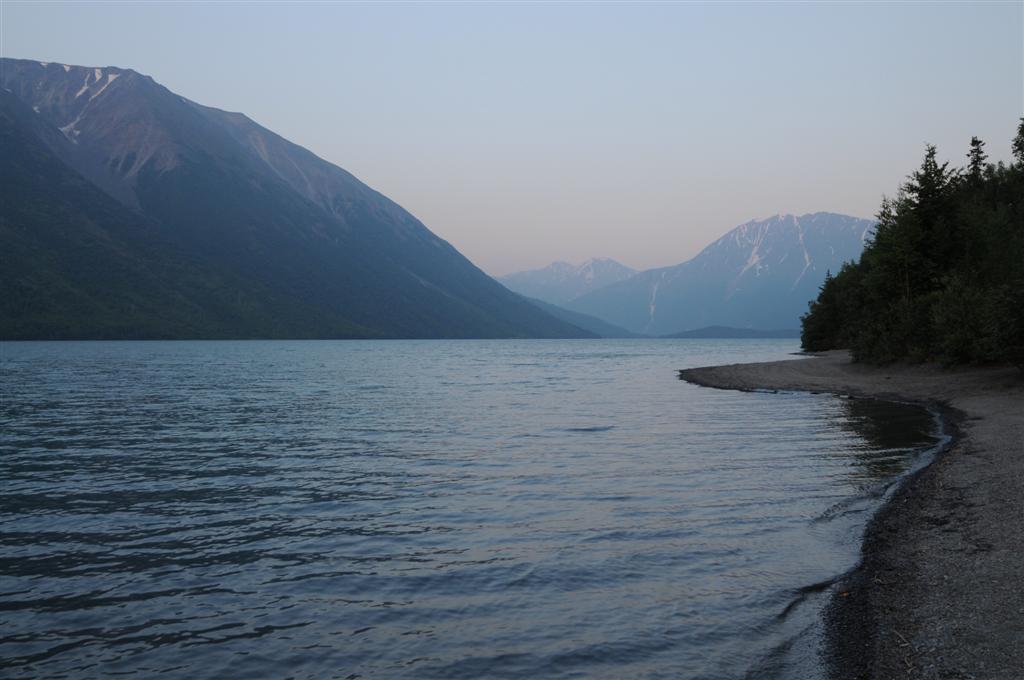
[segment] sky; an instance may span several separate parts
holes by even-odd
[[[985,139],[991,160],[1010,160],[1010,142],[1024,109],[1024,2],[902,3],[616,3],[54,2],[2,0],[0,7],[1,56],[138,70],[190,100],[239,112],[349,171],[403,206],[487,272],[497,276],[550,263],[608,256],[639,269],[682,263],[735,225],[779,213],[837,212],[870,218],[922,159],[925,143],[937,144],[940,158],[961,164],[972,134]]]

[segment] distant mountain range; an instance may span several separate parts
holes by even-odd
[[[764,220],[753,220],[737,227],[682,264],[644,271],[583,295],[565,304],[568,309],[597,317],[632,332],[649,335],[668,335],[711,326],[725,326],[743,329],[796,329],[809,301],[815,298],[828,270],[836,273],[843,262],[858,258],[876,223],[871,220],[824,212],[799,216],[780,215]]]
[[[800,337],[800,329],[771,330],[747,329],[719,326],[711,326],[698,329],[671,334],[664,336],[670,338],[699,339],[796,339]]]
[[[648,337],[611,324],[597,317],[579,312],[572,311],[537,298],[524,298],[549,314],[555,317],[591,333],[600,338],[631,338]]]
[[[627,279],[637,271],[609,258],[593,258],[579,265],[574,265],[559,261],[540,269],[518,272],[497,278],[500,282],[510,289],[528,297],[535,298],[557,305],[563,305],[581,296],[609,285]]]
[[[207,107],[175,94],[148,77],[128,69],[86,67],[3,58],[0,62],[0,195],[4,208],[0,224],[0,338],[407,337],[589,337],[593,334],[552,316],[495,282],[401,207],[344,171],[239,114]]]

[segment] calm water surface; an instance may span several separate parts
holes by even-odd
[[[796,341],[595,340],[589,341],[482,341],[11,343],[0,344],[0,669],[10,678],[111,676],[213,678],[677,678],[808,677],[819,663],[819,612],[829,592],[812,589],[855,565],[862,528],[883,492],[933,440],[933,417],[914,408],[819,395],[742,393],[699,388],[677,380],[675,368],[783,358],[796,349]]]

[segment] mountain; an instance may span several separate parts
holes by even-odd
[[[606,258],[595,258],[578,265],[574,265],[564,262],[555,262],[543,268],[515,273],[498,278],[500,282],[510,289],[527,297],[540,299],[556,305],[563,305],[581,296],[610,284],[625,280],[637,271],[614,260]]]
[[[765,330],[738,328],[722,326],[711,326],[703,328],[671,334],[663,337],[672,338],[697,339],[796,339],[800,337],[800,329],[776,330]]]
[[[221,272],[201,258],[186,255],[150,221],[115,200],[63,163],[48,146],[62,144],[63,136],[42,121],[40,116],[5,90],[0,90],[0,146],[5,150],[0,165],[0,193],[3,208],[0,217],[0,292],[0,338],[228,337],[253,335],[258,329],[280,324],[302,328],[301,322],[313,312],[275,298],[272,291]],[[340,334],[368,332],[351,326],[325,327]]]
[[[584,337],[593,335],[547,314],[495,282],[405,210],[344,171],[239,114],[203,106],[171,92],[151,78],[128,69],[85,67],[3,58],[0,70],[4,154],[0,162],[4,261],[0,273],[0,336],[4,338],[191,337]]]
[[[799,216],[781,215],[740,225],[707,247],[691,260],[675,266],[648,270],[580,297],[565,305],[571,310],[593,315],[637,333],[664,335],[707,326],[726,326],[742,328],[798,328],[800,315],[807,311],[808,301],[815,298],[828,270],[836,273],[843,262],[858,258],[875,223],[870,220],[823,212]]]
[[[562,320],[584,330],[588,331],[601,338],[629,338],[646,337],[609,323],[597,317],[569,310],[536,298],[525,298],[530,302],[552,316]],[[794,337],[799,337],[799,331],[794,331]]]

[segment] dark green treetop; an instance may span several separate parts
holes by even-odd
[[[1022,117],[1018,126],[1017,133],[1012,143],[1012,148],[1015,159],[1018,164],[1024,164],[1024,117]]]
[[[971,138],[970,149],[967,156],[969,160],[967,174],[970,180],[976,182],[981,179],[986,166],[987,155],[984,151],[985,142],[975,136]]]
[[[979,362],[1011,362],[1024,368],[1024,118],[1012,143],[1015,164],[988,164],[982,140],[972,137],[964,171],[937,161],[936,147],[928,144],[921,167],[910,175],[894,199],[883,199],[875,232],[858,262],[844,265],[838,274],[828,276],[818,296],[802,319],[802,344],[809,350],[849,348],[856,360],[880,363],[899,359],[938,360],[948,364]]]

